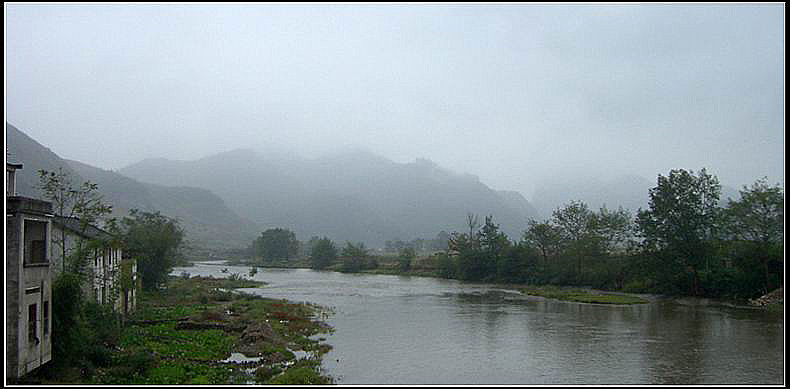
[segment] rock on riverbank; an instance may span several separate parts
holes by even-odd
[[[762,307],[773,304],[783,304],[783,299],[784,293],[782,287],[771,292],[756,299],[749,300],[749,304],[755,306],[760,306]]]

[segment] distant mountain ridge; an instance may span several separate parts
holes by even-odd
[[[313,159],[281,155],[273,156],[246,149],[238,149],[191,161],[174,161],[159,159],[144,160],[119,170],[123,174],[144,182],[201,187],[218,194],[237,213],[260,224],[265,228],[282,227],[295,231],[300,239],[325,235],[336,241],[360,241],[380,248],[386,240],[424,238],[433,238],[441,231],[464,231],[467,211],[482,216],[490,215],[512,239],[519,239],[530,217],[536,217],[537,213],[527,200],[517,192],[492,190],[471,175],[453,173],[426,159],[418,159],[411,163],[397,163],[369,152],[357,150],[340,152]]]
[[[201,244],[222,247],[241,247],[253,239],[259,228],[249,221],[241,218],[226,206],[223,200],[205,189],[143,183],[115,172],[101,169],[76,161],[62,159],[53,152],[28,136],[11,124],[6,123],[6,141],[9,162],[22,163],[24,169],[17,171],[17,194],[38,198],[42,195],[37,187],[39,170],[57,171],[60,167],[70,175],[76,185],[86,180],[97,184],[99,191],[106,202],[113,205],[114,210],[113,217],[126,216],[129,209],[137,209],[150,212],[159,211],[164,215],[178,219],[186,231],[188,240]]]

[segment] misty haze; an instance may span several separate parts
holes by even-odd
[[[784,384],[783,316],[785,20],[783,4],[628,5],[462,4],[37,4],[5,3],[6,275],[6,384],[194,385],[303,384],[410,384],[593,385]]]

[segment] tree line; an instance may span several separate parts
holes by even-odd
[[[753,298],[783,285],[783,213],[784,191],[778,184],[770,186],[764,178],[742,189],[738,200],[729,199],[723,206],[720,200],[721,187],[717,178],[703,169],[696,174],[692,171],[678,169],[657,177],[657,185],[649,190],[648,209],[639,209],[634,218],[622,208],[611,210],[603,207],[595,211],[582,201],[574,201],[557,208],[549,219],[541,221],[530,219],[521,240],[511,241],[488,216],[481,224],[476,215],[467,215],[469,232],[452,234],[447,253],[439,256],[439,273],[445,277],[474,281],[511,282],[539,284],[583,285],[610,290],[716,297]]]
[[[385,252],[397,252],[397,269],[405,273],[412,269],[419,253],[442,250],[427,256],[438,276],[468,281],[589,286],[606,290],[715,297],[753,298],[781,286],[783,281],[783,214],[784,190],[779,184],[769,185],[765,178],[743,187],[737,200],[720,201],[721,187],[717,178],[703,169],[696,173],[692,170],[674,169],[665,176],[658,174],[657,185],[648,191],[649,200],[647,209],[639,209],[634,216],[624,208],[610,209],[604,206],[595,211],[582,201],[572,201],[554,210],[550,218],[543,220],[530,219],[522,236],[515,240],[503,233],[490,215],[482,219],[471,213],[466,214],[467,231],[439,234],[435,240],[388,241]],[[313,237],[304,245],[289,230],[269,229],[253,243],[252,248],[262,260],[288,259],[300,253],[310,259],[310,266],[316,270],[340,263],[333,268],[343,271],[360,271],[378,267],[377,259],[362,243],[348,243],[339,248],[327,237]]]

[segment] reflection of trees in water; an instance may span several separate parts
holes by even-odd
[[[470,335],[468,347],[471,351],[485,349],[486,353],[496,352],[502,340],[503,332],[500,328],[501,321],[507,314],[503,311],[506,293],[501,291],[488,290],[477,292],[465,292],[451,295],[458,310],[456,314],[463,318],[463,324],[468,330],[464,331]]]
[[[670,304],[655,304],[644,322],[643,334],[644,354],[646,361],[646,367],[652,384],[685,385],[700,384],[706,381],[702,374],[705,355],[706,339],[708,328],[708,317],[697,307],[683,307]]]
[[[638,362],[628,358],[633,354],[633,338],[636,333],[633,321],[634,311],[642,308],[635,306],[615,306],[595,304],[583,304],[549,299],[535,298],[530,303],[535,317],[531,320],[525,321],[526,330],[538,337],[536,349],[543,351],[538,357],[544,360],[546,375],[556,377],[549,384],[637,384],[644,383],[644,379],[639,375],[640,371]]]

